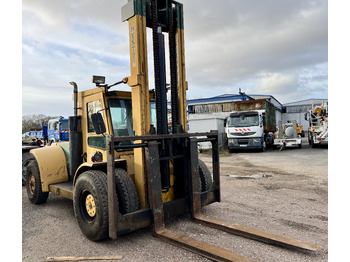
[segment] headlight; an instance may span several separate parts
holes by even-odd
[[[102,162],[103,158],[103,156],[101,152],[97,151],[96,151],[91,158],[91,161],[94,162]]]
[[[262,141],[259,139],[253,139],[253,142],[256,143],[260,143]]]

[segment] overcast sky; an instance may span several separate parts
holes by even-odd
[[[229,93],[237,95],[239,88],[249,94],[270,94],[282,103],[286,103],[311,98],[328,98],[328,4],[326,0],[246,0],[242,1],[228,0],[193,0],[184,2],[184,24],[185,30],[186,72],[189,89],[187,93],[188,99],[208,97]],[[91,82],[92,75],[105,75],[107,83],[113,83],[130,74],[128,32],[128,24],[121,22],[121,7],[128,1],[102,0],[78,0],[72,1],[22,0],[22,114],[31,114],[62,115],[66,117],[73,114],[72,89],[68,82],[75,81],[81,91],[95,87]],[[149,48],[150,88],[154,87],[153,83],[151,33],[148,29],[149,37]],[[121,89],[130,90],[126,85]]]

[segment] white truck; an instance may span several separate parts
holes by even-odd
[[[305,113],[305,121],[306,119],[309,123],[308,132],[308,139],[309,143],[313,148],[318,146],[321,145],[328,145],[328,102],[324,102],[319,106],[312,106],[312,109]]]
[[[241,149],[258,149],[263,152],[268,145],[272,145],[274,141],[274,132],[276,132],[276,113],[274,105],[266,99],[259,99],[257,100],[252,100],[236,102],[235,105],[235,111],[230,114],[226,121],[225,131],[227,136],[228,144],[228,148],[230,152]]]

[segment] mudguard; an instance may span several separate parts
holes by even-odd
[[[65,182],[69,181],[67,162],[65,154],[62,148],[56,144],[52,144],[54,145],[41,148],[31,150],[30,153],[34,155],[38,164],[42,186],[42,192],[49,192],[49,185],[57,183]]]
[[[76,171],[75,174],[73,181],[73,185],[75,185],[76,181],[80,174],[86,171],[94,169],[103,171],[103,172],[107,173],[107,162],[105,161],[101,161],[103,162],[86,162],[80,165]],[[127,161],[124,159],[115,159],[115,167],[117,168],[121,168],[125,170],[127,170]]]

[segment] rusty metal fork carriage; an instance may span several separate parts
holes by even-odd
[[[107,165],[109,212],[109,236],[114,239],[121,234],[153,224],[153,235],[162,240],[181,247],[216,261],[255,261],[241,255],[214,245],[209,244],[165,228],[165,219],[189,212],[193,221],[199,224],[247,238],[278,246],[300,250],[316,251],[320,248],[316,245],[270,233],[257,229],[231,223],[202,215],[201,207],[214,202],[220,202],[220,172],[219,161],[218,134],[216,130],[208,133],[187,133],[163,135],[153,135],[129,137],[119,137],[107,136]],[[124,149],[128,147],[141,147],[145,148],[146,155],[149,207],[142,209],[130,214],[122,215],[116,209],[115,197],[114,166],[114,149]],[[160,162],[169,160],[178,161],[183,165],[181,169],[184,175],[185,196],[163,204],[162,197]],[[213,183],[212,188],[205,192],[201,192],[198,164],[198,150],[197,143],[210,141],[212,146],[213,174]],[[175,155],[171,154],[165,157],[159,157],[159,147],[168,142],[182,145],[183,151]],[[135,141],[141,140],[144,142],[128,145],[117,145],[122,141]]]

